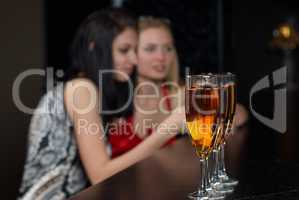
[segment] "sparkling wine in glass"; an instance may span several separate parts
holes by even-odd
[[[189,195],[189,198],[194,199],[201,200],[209,198],[209,194],[207,190],[208,185],[207,162],[208,157],[213,149],[220,121],[219,110],[220,112],[220,91],[216,76],[206,75],[188,75],[186,78],[186,97],[185,106],[186,118],[187,126],[192,143],[193,147],[196,149],[196,153],[200,161],[201,167],[201,180],[200,185],[197,192],[194,192]]]

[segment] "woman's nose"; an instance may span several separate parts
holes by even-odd
[[[131,54],[129,60],[130,58],[130,62],[134,65],[137,65],[137,56],[135,52],[131,52],[133,53]]]
[[[156,52],[156,58],[160,61],[164,61],[166,57],[166,53],[162,50],[160,50]]]

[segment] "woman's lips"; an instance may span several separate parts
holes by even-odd
[[[152,67],[156,70],[154,71],[160,72],[164,72],[166,67],[163,65],[156,65]]]

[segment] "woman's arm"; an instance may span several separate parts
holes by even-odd
[[[184,123],[184,114],[182,109],[177,109],[172,115],[162,122],[160,126],[156,129],[154,133],[143,142],[130,151],[114,159],[111,160],[106,150],[106,145],[104,139],[105,130],[103,132],[102,120],[99,114],[100,106],[97,89],[95,85],[86,79],[77,79],[70,82],[68,82],[65,88],[65,103],[67,111],[74,125],[74,132],[82,162],[86,172],[92,184],[99,182],[136,163],[152,154],[162,146],[167,141],[171,138]]]

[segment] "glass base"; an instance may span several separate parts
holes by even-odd
[[[221,184],[225,187],[233,187],[237,185],[238,185],[239,181],[233,178],[231,178],[226,175],[220,177],[221,179]]]
[[[189,194],[188,193],[188,197],[189,199],[198,200],[209,200],[209,194],[206,190],[205,192],[201,191],[195,191],[197,192],[193,192]]]
[[[221,200],[225,199],[225,195],[221,194],[218,193],[213,190],[209,191],[205,192],[207,193],[200,192],[196,192],[198,191],[190,193],[188,196],[189,199],[198,200]]]
[[[214,188],[214,190],[217,194],[222,195],[226,195],[234,192],[234,187],[232,186],[225,186],[221,184],[220,185],[216,185]]]

